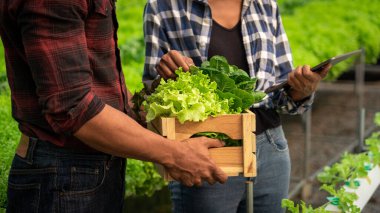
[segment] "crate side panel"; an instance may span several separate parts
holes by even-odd
[[[217,165],[221,167],[225,166],[230,167],[242,167],[243,161],[243,151],[242,147],[224,147],[220,148],[213,148],[209,149],[210,155],[213,160],[216,164]]]
[[[182,124],[177,121],[175,125],[176,127],[176,134],[179,135],[183,139],[189,138],[196,133],[203,132],[216,132],[223,133],[227,135],[233,139],[242,139],[243,137],[241,129],[242,121],[242,117],[239,113],[235,115],[224,115],[216,117],[212,117],[202,122],[186,122]]]
[[[243,114],[243,141],[243,157],[244,163],[243,161],[244,169],[244,176],[247,177],[253,177],[254,175],[254,169],[253,171],[254,165],[253,159],[254,157],[253,153],[252,134],[252,117],[248,114]]]

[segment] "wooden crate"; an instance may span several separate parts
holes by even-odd
[[[252,112],[248,111],[241,114],[232,114],[222,115],[215,117],[210,117],[202,122],[186,122],[182,125],[176,118],[164,117],[158,118],[149,123],[147,128],[172,140],[180,141],[189,138],[196,133],[203,132],[216,132],[223,133],[234,139],[243,139],[243,147],[231,147],[213,148],[209,149],[211,157],[218,166],[229,176],[238,176],[241,174],[245,177],[256,177],[256,138],[254,133],[255,129],[255,116]],[[164,167],[160,165],[157,165],[159,173],[167,180],[172,180],[165,171]]]

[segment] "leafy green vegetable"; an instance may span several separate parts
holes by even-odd
[[[380,165],[380,132],[374,132],[370,137],[365,140],[366,145],[368,146],[369,154],[368,153],[370,160],[371,158],[372,163],[376,165]]]
[[[258,92],[254,91],[256,84],[257,78],[250,78],[248,74],[244,71],[233,65],[228,64],[228,62],[225,57],[219,56],[213,56],[209,61],[203,62],[200,69],[209,76],[211,80],[217,83],[218,95],[223,99],[228,99],[230,111],[236,113],[240,113],[244,110],[248,108],[254,103],[260,102],[266,95],[266,94],[262,92]]]
[[[155,168],[153,164],[149,162],[145,162],[137,160],[132,159],[128,159],[128,165],[126,169],[126,175],[125,179],[126,183],[126,197],[135,195],[140,196],[144,195],[151,196],[156,191],[162,189],[162,187],[166,185],[161,176],[157,173]]]
[[[310,205],[307,206],[305,202],[301,200],[301,204],[296,204],[295,206],[294,202],[288,199],[283,199],[282,202],[282,208],[286,208],[289,212],[294,213],[301,213],[299,212],[306,213],[326,213],[330,212],[324,209],[325,206],[320,207],[316,209],[312,209],[314,208]]]
[[[211,132],[201,132],[193,135],[192,137],[199,137],[203,136],[207,137],[221,140],[225,142],[225,147],[240,146],[242,146],[242,140],[236,140],[232,139],[227,135],[223,133]]]
[[[345,153],[342,157],[341,161],[332,165],[331,167],[328,166],[323,169],[325,170],[318,175],[318,180],[322,183],[334,185],[341,184],[348,180],[349,185],[355,185],[354,183],[355,179],[368,176],[368,172],[365,167],[366,163],[371,161],[366,153],[356,154],[351,154]]]
[[[216,92],[217,86],[216,82],[212,82],[209,77],[200,71],[193,73],[187,72],[183,72],[181,68],[175,72],[178,76],[176,80],[169,79],[166,83],[162,78],[160,85],[156,89],[154,93],[147,97],[144,107],[147,112],[147,122],[148,122],[159,116],[177,117],[182,124],[186,121],[204,121],[208,116],[212,116],[229,113],[228,102],[227,98],[224,100],[220,99]]]
[[[144,107],[147,112],[146,120],[148,122],[159,116],[177,117],[180,122],[191,121],[203,121],[209,116],[214,116],[229,113],[240,113],[244,110],[249,108],[253,103],[259,102],[265,97],[265,93],[254,91],[256,79],[251,79],[246,72],[239,69],[235,66],[229,65],[226,59],[221,56],[214,56],[208,61],[204,62],[200,68],[194,66],[190,67],[190,72],[183,72],[181,67],[175,72],[178,76],[176,80],[169,79],[167,82],[162,79],[160,84],[152,94],[146,98],[146,102],[144,103]]]
[[[374,122],[377,126],[380,126],[380,113],[376,113],[375,115]]]
[[[380,165],[380,132],[375,132],[368,138],[367,138],[365,142],[368,147],[368,152],[357,154],[351,154],[345,153],[340,161],[331,166],[326,166],[322,172],[318,176],[318,180],[322,183],[324,183],[320,189],[327,191],[327,192],[334,197],[328,197],[329,203],[336,206],[343,212],[354,212],[352,213],[360,212],[360,208],[355,205],[354,202],[359,197],[354,193],[350,193],[345,190],[345,187],[340,187],[344,185],[351,188],[359,188],[360,183],[357,179],[366,177],[369,182],[368,173],[373,167],[373,165]],[[282,204],[283,208],[287,208],[289,212],[299,213],[301,208],[301,213],[310,212],[326,212],[322,209],[325,205],[315,210],[310,206],[306,206],[303,201],[295,206],[292,200],[283,199]],[[378,123],[379,113],[376,113],[374,121]]]
[[[354,201],[358,199],[358,196],[354,193],[347,192],[344,188],[340,188],[339,190],[335,190],[335,187],[331,185],[327,185],[325,184],[321,186],[321,189],[326,191],[330,194],[339,199],[339,204],[336,206],[343,212],[359,213],[360,212],[360,208],[357,207],[354,203]]]

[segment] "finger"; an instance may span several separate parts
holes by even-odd
[[[180,182],[184,185],[188,187],[192,187],[194,184],[192,180],[191,182],[191,178],[187,175],[183,175],[182,173],[182,176],[177,180]]]
[[[192,59],[193,58],[187,57],[185,57],[185,59],[186,63],[190,66],[188,67],[193,66],[195,65]]]
[[[170,68],[164,63],[160,63],[158,68],[159,70],[160,75],[163,77],[165,78],[163,79],[173,78],[173,80],[176,76],[174,72],[172,72]]]
[[[332,67],[332,64],[330,63],[325,67],[323,69],[319,74],[322,79],[325,78],[329,71]]]
[[[170,53],[165,54],[162,58],[162,62],[173,72],[179,68],[180,66],[177,65],[174,58],[173,57],[172,51],[168,52]]]
[[[181,181],[180,182],[187,187],[192,187],[194,184],[191,182],[185,181],[187,182]]]
[[[308,82],[303,75],[303,66],[301,69],[297,70],[294,74],[294,76],[296,80],[301,88],[305,88],[307,86]]]
[[[179,52],[174,50],[172,51],[170,51],[169,54],[171,57],[171,58],[176,65],[178,67],[182,67],[184,71],[188,71],[189,69],[189,64],[188,66],[186,59],[185,61],[185,57]]]
[[[214,169],[213,176],[214,180],[218,182],[223,184],[224,183],[226,182],[228,178],[227,174],[220,169],[220,168],[215,166],[215,171]]]
[[[301,85],[298,81],[298,80],[295,76],[295,72],[296,74],[297,70],[301,69],[301,67],[297,67],[293,72],[289,73],[288,78],[288,83],[292,88],[297,90],[301,89]]]
[[[195,66],[194,62],[193,62],[192,58],[186,57],[184,57],[184,59],[186,63],[188,66],[188,70],[184,70],[187,71],[189,71],[191,66]]]
[[[162,78],[166,79],[169,77],[167,76],[166,75],[162,69],[161,66],[157,66],[156,69],[158,73]]]
[[[214,179],[210,176],[209,176],[206,178],[203,179],[209,183],[207,184],[214,185],[216,182],[216,180]]]
[[[217,139],[213,139],[205,137],[201,137],[204,142],[205,143],[207,148],[216,148],[223,147],[225,145],[223,141]]]
[[[202,181],[201,178],[196,178],[193,183],[194,186],[200,187],[202,185]]]
[[[302,67],[302,74],[305,79],[311,83],[315,82],[320,80],[320,76],[317,74],[311,71],[310,66],[308,65],[306,65]]]

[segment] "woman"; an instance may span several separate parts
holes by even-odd
[[[266,212],[275,213],[284,211],[281,207],[281,200],[287,197],[290,175],[290,162],[287,142],[284,136],[278,112],[294,114],[302,113],[311,106],[314,92],[321,79],[327,74],[329,67],[325,68],[320,74],[311,72],[310,67],[306,65],[293,70],[291,53],[287,37],[283,28],[276,1],[271,0],[149,0],[145,8],[144,21],[144,28],[146,47],[146,57],[144,75],[144,80],[154,79],[159,75],[165,78],[175,78],[174,72],[179,66],[187,70],[191,64],[199,65],[214,55],[221,55],[226,57],[229,63],[233,64],[246,71],[250,76],[258,79],[256,89],[262,91],[275,84],[288,80],[291,89],[277,91],[269,94],[269,98],[252,106],[251,110],[256,113],[257,157],[257,176],[254,181],[254,206],[255,212]],[[172,194],[174,212],[246,212],[246,196],[245,185],[246,177],[230,177],[225,184],[216,184],[212,186],[206,182],[199,186],[187,187],[177,182],[171,182],[169,186]]]

